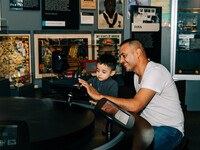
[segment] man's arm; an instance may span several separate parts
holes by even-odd
[[[96,91],[95,88],[92,87],[92,85],[86,84],[84,80],[80,79],[79,78],[79,82],[87,89],[87,91],[91,98],[93,98],[95,100],[99,100],[103,98],[105,98],[109,100],[123,108],[127,110],[127,111],[136,112],[136,113],[142,110],[149,102],[155,94],[156,92],[150,89],[145,88],[141,88],[136,94],[133,98],[125,99],[127,98],[118,98],[106,95],[103,95]]]

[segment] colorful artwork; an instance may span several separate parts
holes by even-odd
[[[31,71],[30,66],[30,35],[21,35],[23,34],[17,35],[13,35],[10,34],[6,35],[0,35],[0,76],[3,77],[9,78],[10,80],[11,81],[16,78],[24,78],[23,80],[27,82],[30,82],[30,75]]]
[[[95,59],[96,59],[101,55],[105,53],[110,54],[111,54],[117,58],[118,60],[118,49],[121,42],[121,34],[95,34],[95,48],[96,46],[95,51]]]
[[[118,53],[119,47],[121,43],[121,34],[112,34],[106,33],[108,34],[96,34],[94,35],[95,43],[95,59],[96,59],[103,54],[110,54],[114,56],[115,56],[116,60],[117,60],[118,64],[116,68],[116,72],[117,74],[121,74],[122,73],[122,69],[120,64],[119,63],[119,57]]]
[[[62,68],[62,72],[59,72],[62,75],[68,72],[82,71],[83,67],[83,60],[87,60],[92,58],[91,45],[91,35],[89,34],[36,34],[34,35],[35,47],[35,77],[38,78],[54,76],[58,76],[58,72],[57,72],[55,72],[54,66],[57,65],[63,65],[59,68]],[[54,59],[55,54],[58,54],[59,52],[58,59],[56,60]],[[58,61],[62,61],[62,63],[58,63]],[[59,66],[56,66],[57,69]],[[58,60],[59,58],[60,56],[60,60]]]

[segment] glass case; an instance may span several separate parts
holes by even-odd
[[[183,0],[185,1],[178,0],[172,1],[172,12],[171,21],[172,19],[171,28],[171,72],[175,80],[200,80],[200,2],[197,0]]]

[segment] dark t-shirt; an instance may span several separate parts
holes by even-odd
[[[116,97],[118,96],[118,85],[117,81],[116,81],[110,77],[107,79],[103,81],[98,81],[100,80],[96,77],[92,77],[94,78],[91,78],[87,81],[89,85],[91,83],[94,88],[100,93],[102,94],[111,96]]]

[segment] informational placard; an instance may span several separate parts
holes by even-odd
[[[40,0],[10,0],[10,5],[9,3],[10,7],[10,10],[40,10]]]
[[[161,59],[161,29],[162,15],[162,11],[161,7],[143,6],[131,6],[131,26],[132,38],[139,40],[143,44],[147,54],[147,57],[151,60],[160,63]]]
[[[162,7],[162,26],[164,27],[168,27],[170,26],[171,16],[171,8],[170,10],[171,6],[171,0],[161,0],[163,1],[159,0],[151,0],[151,6],[158,6]]]
[[[96,9],[96,0],[81,0],[81,9]]]
[[[43,0],[42,3],[42,29],[79,29],[79,0]]]
[[[81,12],[81,24],[94,24],[94,13],[92,12]]]

